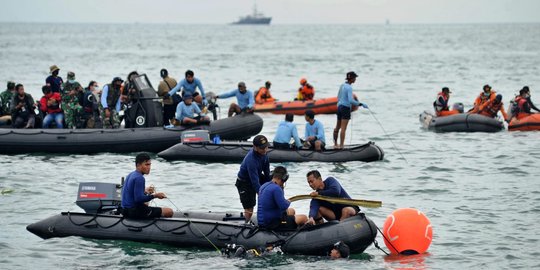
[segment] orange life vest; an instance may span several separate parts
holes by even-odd
[[[530,115],[530,113],[525,112],[527,111],[525,107],[528,103],[527,99],[524,98],[520,96],[517,96],[515,100],[517,104],[517,113],[516,117],[517,119],[521,119],[525,117]]]
[[[261,87],[257,93],[255,100],[257,104],[262,104],[266,102],[273,102],[274,100],[274,99],[270,93],[270,91],[265,87]]]
[[[485,105],[483,109],[482,108],[480,114],[490,117],[496,117],[499,110],[502,112],[505,119],[507,118],[506,114],[504,111],[503,103],[501,102],[500,102],[497,104],[494,103],[496,102],[491,101]]]
[[[313,100],[315,91],[313,87],[310,84],[306,83],[306,84],[302,86],[299,90],[299,91],[302,96],[301,100]]]

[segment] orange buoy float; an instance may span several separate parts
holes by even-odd
[[[402,208],[395,211],[387,217],[383,227],[384,242],[388,249],[394,254],[411,255],[424,253],[429,247],[432,241],[432,235],[433,233],[430,221],[423,212],[412,208]]]

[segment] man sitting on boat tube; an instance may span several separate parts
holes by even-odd
[[[149,174],[151,167],[151,159],[149,155],[145,153],[141,153],[136,156],[135,162],[136,164],[136,170],[132,172],[128,175],[122,188],[122,199],[121,203],[122,209],[122,213],[126,218],[141,219],[150,218],[169,217],[173,217],[173,211],[171,208],[163,207],[149,207],[146,203],[155,198],[163,199],[168,197],[162,192],[153,193],[155,192],[153,186],[147,187],[145,189],[145,181],[144,174]]]
[[[257,219],[259,227],[271,229],[296,229],[298,226],[306,223],[307,219],[307,215],[295,215],[295,211],[293,208],[289,208],[290,202],[284,197],[284,190],[285,184],[289,177],[286,168],[282,166],[278,166],[273,171],[272,176],[272,180],[262,185],[259,190],[259,199],[257,211]]]
[[[301,149],[302,145],[301,141],[299,137],[296,125],[293,123],[294,115],[289,113],[285,117],[285,121],[280,122],[275,135],[273,142],[274,149],[283,149],[287,150],[292,148],[295,149]],[[295,143],[294,146],[291,146],[290,141],[292,137]]]
[[[323,218],[328,221],[335,220],[340,220],[340,221],[355,215],[360,211],[359,207],[340,204],[334,204],[329,202],[313,199],[312,198],[310,205],[309,220],[306,222],[313,225],[323,223]],[[336,179],[332,177],[327,177],[323,182],[320,172],[316,170],[313,170],[307,173],[307,181],[309,185],[314,191],[309,194],[314,197],[321,195],[322,196],[351,199],[351,198],[345,190]]]
[[[183,97],[183,101],[177,105],[176,114],[176,118],[180,123],[182,125],[205,124],[208,124],[210,121],[209,117],[202,114],[200,107],[193,102],[193,97],[191,93],[185,92]],[[194,115],[197,114],[197,116]]]
[[[252,90],[247,90],[246,86],[244,82],[238,82],[238,89],[233,90],[229,92],[218,95],[214,98],[227,98],[231,97],[236,96],[238,104],[232,103],[229,108],[228,117],[232,117],[234,113],[235,114],[239,114],[245,112],[252,113],[253,111],[255,101],[254,100],[254,96]]]

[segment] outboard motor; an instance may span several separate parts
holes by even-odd
[[[217,103],[216,94],[212,92],[209,92],[205,94],[208,101],[208,105],[207,107],[208,111],[212,112],[214,122],[216,119],[217,121],[217,111],[218,107],[219,107]]]
[[[118,209],[121,205],[121,185],[113,184],[109,183],[93,182],[86,182],[84,183],[80,183],[77,198],[76,204],[88,213],[96,214],[111,211]]]
[[[463,113],[464,111],[464,107],[463,103],[459,102],[453,104],[453,109],[459,111],[459,113]]]
[[[208,130],[192,130],[190,131],[184,131],[181,136],[181,142],[184,143],[206,143],[210,142],[210,138]]]
[[[133,124],[133,128],[148,127],[154,127],[163,126],[163,109],[162,104],[156,92],[148,79],[146,74],[142,74],[134,78],[134,85],[137,92],[137,98],[129,109],[127,115]]]

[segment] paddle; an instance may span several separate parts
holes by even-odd
[[[297,195],[290,198],[289,197],[289,201],[293,202],[294,201],[310,199],[314,199],[326,201],[333,203],[348,205],[352,205],[365,207],[372,208],[377,208],[382,206],[382,201],[362,200],[355,199],[339,198],[323,196],[317,196],[313,197],[310,195]]]

